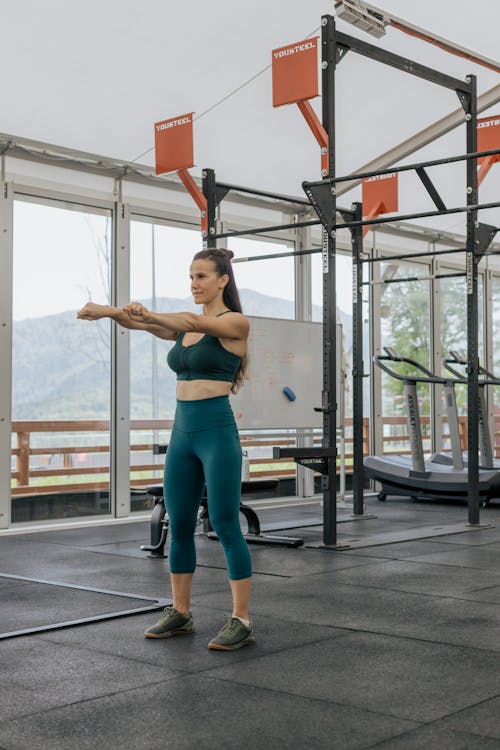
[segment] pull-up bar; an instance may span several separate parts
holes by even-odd
[[[455,248],[439,251],[423,251],[412,253],[394,255],[390,255],[378,257],[367,257],[359,259],[361,264],[372,264],[380,262],[396,260],[404,260],[410,258],[410,259],[422,257],[434,257],[444,255],[451,255],[466,252],[466,248]]]
[[[360,282],[361,286],[379,286],[407,282],[422,281],[460,277],[465,277],[467,273],[461,272],[453,273],[434,274],[419,276],[418,275],[400,278],[393,278]],[[392,258],[382,259],[385,260],[392,260]]]
[[[253,195],[259,197],[270,198],[279,201],[310,207],[310,203],[307,199],[296,198],[292,196],[277,193],[239,186],[227,183],[217,182],[217,186],[228,191],[231,191],[239,193]]]
[[[407,171],[416,170],[420,168],[430,167],[462,161],[476,159],[482,157],[495,156],[500,157],[500,148],[496,148],[488,149],[460,155],[406,165],[395,166],[383,169],[369,171],[356,173],[355,178],[362,179],[380,175],[387,175]],[[329,184],[334,185],[339,182],[353,181],[353,175],[346,175],[338,177],[328,177],[321,181],[304,182],[303,185],[308,187]]]
[[[269,233],[276,231],[281,231],[293,228],[297,228],[318,225],[322,222],[316,219],[317,220],[310,220],[280,225],[275,225],[267,227],[263,227],[254,229],[241,230],[221,233],[213,235],[213,239],[243,236],[248,235],[255,235]]]
[[[374,225],[420,218],[424,218],[451,214],[465,212],[470,213],[476,211],[492,208],[496,208],[500,207],[500,202],[491,202],[489,203],[475,204],[459,207],[450,208],[450,209],[399,215],[398,216],[386,217],[374,219],[365,219],[357,221],[353,221],[333,224],[334,230],[354,227],[359,226]]]

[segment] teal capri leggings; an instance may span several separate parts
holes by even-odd
[[[224,548],[230,580],[238,580],[250,577],[252,572],[250,554],[240,526],[239,511],[241,488],[241,447],[238,433],[228,396],[223,396],[193,401],[177,401],[174,424],[166,456],[164,482],[165,500],[169,521],[170,544],[169,559],[171,573],[193,573],[196,566],[196,555],[194,539],[198,513],[205,483],[207,487],[208,509],[211,523]]]

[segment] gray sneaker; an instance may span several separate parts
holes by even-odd
[[[164,610],[162,615],[158,622],[143,633],[146,638],[165,638],[179,634],[193,633],[195,629],[193,623],[192,612],[185,615],[176,610],[173,606],[167,606]]]
[[[255,638],[253,632],[253,625],[251,621],[249,628],[236,617],[230,617],[214,639],[209,642],[208,648],[218,650],[236,650],[248,644],[255,642]]]

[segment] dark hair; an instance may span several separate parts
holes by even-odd
[[[230,250],[222,248],[211,248],[200,251],[195,254],[193,260],[209,260],[213,262],[215,267],[216,273],[220,276],[226,275],[230,278],[223,290],[223,302],[230,311],[243,313],[239,295],[234,276],[231,260],[235,254]],[[234,380],[231,391],[236,394],[243,384],[248,366],[248,356],[245,354],[242,359]]]

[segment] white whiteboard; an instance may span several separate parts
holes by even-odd
[[[314,411],[314,407],[321,407],[323,364],[322,323],[256,317],[250,317],[250,331],[248,345],[249,364],[248,379],[239,393],[230,397],[237,424],[240,429],[310,428],[322,426],[322,414]],[[283,393],[284,386],[290,388],[297,398],[291,402]]]

